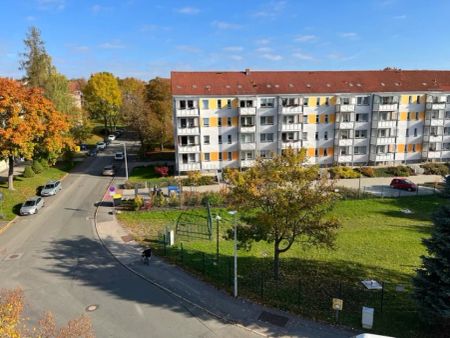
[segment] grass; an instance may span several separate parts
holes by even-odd
[[[239,250],[239,268],[241,295],[314,318],[333,322],[333,313],[330,309],[332,296],[344,298],[344,310],[341,314],[341,323],[355,327],[360,327],[361,306],[368,305],[375,307],[375,332],[404,337],[427,336],[422,331],[411,295],[411,278],[421,263],[420,256],[427,253],[420,240],[430,235],[430,214],[444,201],[436,196],[417,196],[395,199],[340,200],[333,212],[342,221],[342,227],[338,232],[334,250],[296,245],[281,256],[282,283],[274,281],[270,277],[272,245],[264,242],[254,243],[249,251]],[[222,215],[220,246],[220,263],[218,267],[213,265],[216,247],[215,240],[201,240],[193,238],[183,238],[183,249],[166,250],[165,254],[172,255],[171,259],[200,274],[206,279],[225,288],[230,288],[229,260],[233,253],[233,242],[223,238],[224,233],[231,228],[231,221],[225,210],[217,209],[212,213]],[[173,228],[181,210],[159,211],[121,213],[119,217],[141,243],[153,242],[156,250],[161,254],[163,249],[156,244],[165,227]],[[364,279],[373,279],[386,282],[385,293],[364,290],[359,282]],[[206,230],[205,209],[197,209],[186,212],[194,223],[203,223]],[[395,292],[398,284],[404,285],[407,292]],[[410,209],[413,214],[403,214],[402,209]],[[381,297],[383,297],[383,313],[381,313]]]
[[[3,205],[3,212],[5,216],[4,220],[8,221],[12,219],[17,215],[21,205],[26,199],[37,194],[38,188],[50,180],[59,179],[72,169],[74,165],[73,162],[65,162],[57,166],[46,169],[41,173],[31,178],[25,178],[21,176],[14,176],[14,186],[15,190],[13,191],[8,190],[7,181],[3,182],[0,182],[0,192],[2,192],[4,196]]]
[[[173,180],[174,179],[169,176],[170,177],[160,177],[154,170],[155,166],[151,165],[147,166],[141,166],[133,168],[133,169],[129,177],[129,181],[132,182],[146,182],[144,181],[154,184],[159,184],[168,182]]]

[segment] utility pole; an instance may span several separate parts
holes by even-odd
[[[219,228],[219,223],[221,219],[222,218],[218,215],[216,215],[216,225],[217,223],[216,232],[216,264],[220,263],[219,262]]]
[[[123,143],[124,151],[125,168],[126,178],[127,181],[128,179],[128,172],[127,157],[126,145],[127,144]]]

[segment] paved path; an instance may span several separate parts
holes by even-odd
[[[236,299],[225,293],[193,277],[176,266],[168,264],[157,257],[153,257],[149,266],[144,265],[140,260],[141,247],[134,241],[129,241],[128,233],[122,228],[114,216],[112,206],[104,202],[98,210],[96,225],[99,237],[114,257],[128,269],[162,289],[187,303],[194,311],[205,311],[228,322],[235,323],[242,327],[265,336],[306,337],[349,337],[355,334],[351,331],[303,319],[278,310],[271,309],[240,299]],[[286,327],[279,327],[257,320],[263,311],[289,318]]]

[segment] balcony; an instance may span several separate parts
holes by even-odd
[[[388,161],[393,161],[394,159],[394,153],[381,153],[379,154],[370,154],[370,160],[373,161],[377,162]]]
[[[199,116],[199,110],[196,108],[191,108],[187,109],[177,109],[176,112],[176,117],[186,117]]]
[[[248,150],[255,150],[256,148],[256,143],[254,142],[250,143],[240,143],[240,149],[243,150],[247,151]]]
[[[373,121],[373,127],[376,128],[393,128],[397,126],[397,121],[395,120],[380,120],[376,121]]]
[[[439,103],[427,103],[426,105],[426,109],[429,110],[445,110],[446,108],[446,104],[445,102],[441,102]]]
[[[397,111],[397,109],[398,105],[395,103],[393,104],[374,104],[373,107],[373,111]]]
[[[355,108],[355,105],[351,104],[340,104],[336,106],[336,112],[354,112]]]
[[[434,134],[432,135],[428,135],[424,136],[424,140],[425,142],[436,143],[436,142],[441,143],[443,140],[443,135],[440,135]]]
[[[303,106],[299,106],[301,105],[297,106],[283,106],[281,110],[281,113],[284,114],[291,114],[302,113],[303,109]]]
[[[382,137],[372,136],[371,138],[371,142],[369,142],[373,145],[386,145],[395,144],[395,137],[392,136],[388,137]]]
[[[424,150],[426,151],[422,151],[422,157],[428,159],[437,159],[441,157],[441,151],[436,150],[430,151]]]
[[[290,148],[294,149],[298,149],[302,148],[302,141],[300,140],[284,140],[286,141],[282,141],[281,146],[282,149],[288,149]]]
[[[334,156],[334,160],[339,163],[351,163],[352,161],[352,155],[340,155],[338,154]]]
[[[196,153],[200,152],[200,146],[198,145],[178,145],[178,152],[181,153]]]
[[[444,126],[444,120],[442,119],[426,119],[425,122],[425,126]]]
[[[196,171],[201,169],[200,164],[200,163],[193,162],[191,163],[180,163],[179,166],[179,171]]]
[[[346,129],[354,129],[354,123],[353,121],[350,121],[346,122],[337,122],[336,125],[337,129],[341,129],[339,130]]]
[[[188,127],[184,128],[178,128],[177,131],[177,135],[196,135],[200,134],[200,130],[199,127]]]
[[[215,170],[220,169],[220,162],[215,161],[213,162],[202,162],[202,170]]]
[[[243,167],[250,167],[254,166],[256,161],[254,160],[241,160],[240,162],[240,166]]]
[[[281,130],[282,132],[289,131],[300,131],[302,128],[302,124],[298,123],[293,123],[289,124],[282,124],[281,126]]]
[[[342,146],[349,146],[353,145],[353,140],[352,138],[342,139],[342,138],[337,140],[337,145]]]
[[[240,107],[239,110],[239,114],[242,115],[256,115],[256,108],[254,107]]]
[[[247,126],[240,126],[239,132],[240,131],[242,133],[255,133],[256,131],[256,127],[255,125],[251,126],[249,125],[245,125]]]

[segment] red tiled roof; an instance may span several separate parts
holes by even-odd
[[[249,71],[247,76],[245,72],[184,72],[172,71],[171,76],[172,95],[198,95],[202,96],[215,95],[221,96],[232,95],[251,95],[315,93],[360,93],[383,92],[415,92],[438,91],[450,91],[450,71],[416,70],[383,70],[379,71]]]

